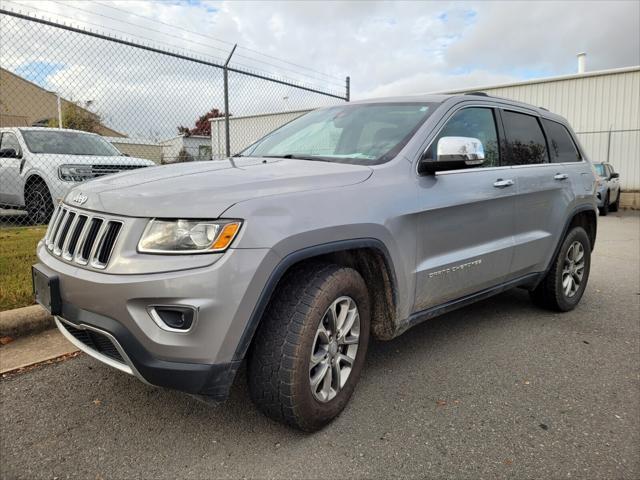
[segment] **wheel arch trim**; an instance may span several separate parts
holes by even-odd
[[[294,251],[283,257],[271,272],[265,285],[264,285],[238,343],[234,355],[234,360],[240,360],[244,358],[254,337],[268,304],[272,297],[278,284],[290,267],[302,261],[323,255],[345,251],[366,248],[371,248],[382,254],[392,286],[393,303],[397,303],[397,283],[396,274],[390,254],[385,244],[380,240],[373,238],[357,238],[325,243],[307,247]]]
[[[598,218],[597,208],[592,205],[587,205],[583,204],[578,206],[572,210],[571,214],[567,218],[563,227],[562,234],[560,235],[548,264],[540,278],[542,279],[548,273],[552,266],[555,258],[557,257],[563,242],[568,232],[570,226],[576,216],[581,213],[586,212],[590,212],[594,214],[595,221],[594,226],[594,231],[591,249],[593,251],[597,234],[597,216]]]

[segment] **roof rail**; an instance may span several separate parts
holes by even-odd
[[[490,96],[485,92],[479,91],[471,91],[473,92],[468,92],[463,95],[483,96],[486,97]]]
[[[550,110],[544,107],[540,106],[538,108],[542,109],[543,110],[548,111]]]

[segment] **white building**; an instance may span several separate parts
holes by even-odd
[[[238,153],[272,131],[302,115],[311,110],[297,110],[295,111],[281,112],[242,116],[230,116],[229,120],[230,130],[230,147],[231,154]],[[214,159],[225,157],[225,121],[224,117],[220,117],[211,119],[211,146]]]
[[[640,66],[631,67],[589,72],[580,72],[576,74],[497,85],[481,86],[446,92],[457,93],[481,91],[493,96],[502,97],[520,101],[545,108],[564,117],[569,121],[592,162],[610,162],[620,174],[623,192],[640,192]],[[579,56],[584,70],[584,56]],[[632,201],[631,196],[627,196],[627,203]]]
[[[162,163],[173,163],[177,161],[204,161],[212,159],[211,140],[210,136],[198,135],[185,136],[180,134],[178,136],[158,142],[162,149]],[[188,157],[184,159],[180,159],[181,156]]]

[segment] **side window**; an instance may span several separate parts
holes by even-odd
[[[3,133],[0,139],[0,150],[4,150],[11,149],[15,150],[20,155],[21,149],[19,143],[15,135],[11,133],[5,132],[7,133]]]
[[[485,160],[482,167],[499,166],[499,155],[498,138],[496,124],[493,109],[472,107],[462,109],[454,114],[431,144],[430,149],[430,157],[435,159],[438,140],[443,137],[452,136],[456,136],[476,138],[482,142],[485,154]]]
[[[545,119],[542,120],[548,139],[551,161],[552,163],[573,162],[580,161],[581,159],[579,152],[574,142],[566,128],[562,124]]]
[[[503,111],[502,114],[507,140],[509,156],[505,165],[524,165],[545,163],[548,159],[545,138],[537,118],[533,116],[510,111]]]

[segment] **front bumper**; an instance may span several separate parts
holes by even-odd
[[[101,361],[133,375],[148,383],[222,400],[226,395],[242,359],[238,347],[269,274],[277,262],[278,257],[268,249],[230,250],[212,265],[186,270],[159,273],[134,275],[111,274],[82,268],[62,261],[53,255],[41,244],[38,248],[39,268],[58,278],[62,310],[57,320],[58,328],[79,348]],[[194,307],[198,314],[192,328],[187,332],[173,332],[162,329],[150,315],[147,307],[158,304]],[[104,339],[113,345],[107,356],[100,348]],[[91,341],[81,342],[78,337],[87,340],[88,332],[100,336],[96,343]],[[84,338],[77,330],[84,331]]]
[[[195,395],[200,395],[216,401],[225,401],[240,364],[240,360],[221,364],[201,364],[159,360],[152,355],[121,325],[112,319],[91,313],[68,304],[63,306],[63,316],[56,316],[55,321],[58,328],[66,338],[78,348],[94,358],[112,367],[135,376],[145,383],[178,390]]]
[[[598,208],[602,208],[604,205],[605,189],[600,189],[596,192],[597,206]]]

